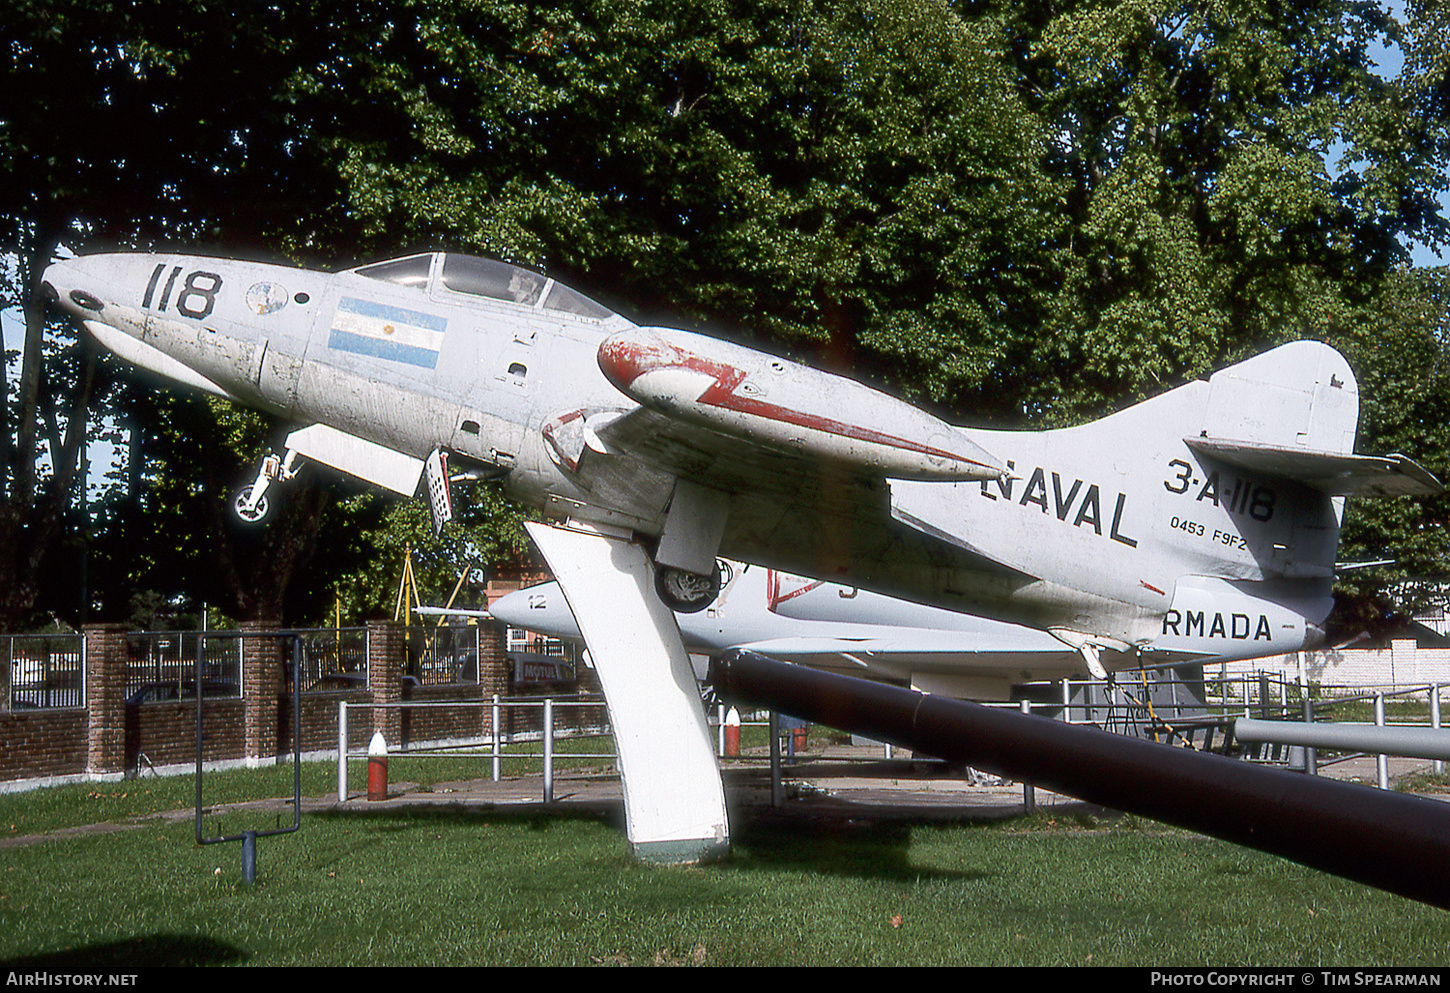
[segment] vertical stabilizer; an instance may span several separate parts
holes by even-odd
[[[1202,432],[1206,437],[1253,442],[1261,446],[1343,454],[1353,453],[1358,419],[1358,386],[1345,358],[1332,347],[1313,340],[1289,343],[1213,374],[1209,380],[1209,396]]]
[[[1356,380],[1344,356],[1319,341],[1286,344],[1090,424],[1047,432],[971,432],[981,446],[1003,458],[1010,473],[1005,479],[974,484],[891,481],[891,512],[902,523],[1038,581],[1013,587],[1015,612],[998,615],[1059,631],[1074,645],[1147,645],[1172,635],[1176,615],[1183,638],[1203,618],[1202,637],[1193,650],[1239,656],[1301,646],[1327,610],[1344,496],[1439,492],[1439,482],[1407,458],[1354,455],[1359,403]],[[1185,577],[1220,581],[1188,608],[1174,600],[1174,592]],[[1299,621],[1274,621],[1286,602],[1306,606]],[[1074,603],[1075,614],[1061,621],[1063,603]],[[1251,622],[1247,638],[1237,638],[1246,617]]]

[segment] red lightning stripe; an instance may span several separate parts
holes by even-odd
[[[701,404],[841,437],[939,458],[979,465],[983,463],[955,453],[924,445],[857,425],[780,406],[740,395],[734,392],[747,377],[746,371],[669,346],[662,347],[630,343],[615,343],[600,352],[601,368],[619,384],[629,384],[646,372],[675,367],[710,376],[714,380],[695,400]]]
[[[771,612],[776,612],[776,608],[782,603],[806,593],[822,585],[823,581],[818,580],[812,581],[803,586],[788,593],[781,594],[780,574],[775,570],[768,570],[767,592],[768,608]]]

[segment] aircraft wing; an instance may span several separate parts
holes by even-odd
[[[912,685],[954,695],[980,699],[1005,698],[1012,684],[1075,674],[1083,669],[1079,652],[1048,633],[1028,628],[938,611],[939,619],[917,606],[857,592],[849,602],[860,620],[820,620],[783,616],[770,607],[767,591],[771,583],[762,569],[735,570],[713,611],[676,615],[680,632],[690,649],[716,657],[737,648],[808,667]],[[581,639],[579,628],[557,584],[548,583],[504,595],[490,606],[494,617],[514,626],[565,639]],[[964,626],[922,626],[936,619]],[[835,599],[830,587],[823,587],[832,605]],[[1134,665],[1135,659],[1122,658],[1122,666]]]
[[[959,632],[925,629],[904,629],[888,635],[861,638],[807,636],[773,638],[732,646],[784,661],[813,666],[833,667],[833,661],[848,662],[859,669],[910,672],[1002,672],[1020,679],[1022,670],[1074,670],[1081,667],[1081,656],[1066,643],[1016,646],[1000,642],[982,648],[965,645]],[[1144,652],[1140,662],[1150,666],[1189,663],[1211,657],[1211,653],[1162,649]]]
[[[734,646],[780,660],[809,665],[821,664],[834,658],[851,661],[857,668],[912,671],[998,670],[1008,672],[1042,666],[1071,669],[1080,666],[1080,655],[1064,643],[1031,647],[999,645],[974,648],[964,644],[961,633],[926,629],[903,629],[879,636],[858,638],[819,636],[780,637]]]
[[[832,556],[819,545],[832,542],[857,548],[902,544],[902,529],[893,526],[888,480],[859,465],[808,451],[792,452],[729,435],[643,407],[587,418],[575,478],[585,489],[617,492],[633,481],[636,493],[649,487],[637,481],[659,473],[668,479],[683,479],[716,492],[731,494],[730,522],[736,547],[743,543],[761,548],[760,560],[798,571],[831,574]],[[933,566],[977,570],[1010,584],[1028,582],[1035,578],[969,549],[914,532],[908,538],[920,547],[901,550],[903,555],[914,554]],[[798,548],[806,544],[805,558],[777,559],[771,549]],[[654,482],[657,490],[669,484]]]
[[[640,406],[589,429],[606,450],[600,453],[585,451],[581,471],[594,454],[629,454],[676,476],[685,477],[724,492],[747,486],[777,495],[799,492],[800,485],[820,486],[824,475],[833,487],[842,485],[851,491],[850,501],[874,513],[886,505],[877,493],[882,488],[880,481],[846,464],[831,465],[820,458],[790,453],[717,432]]]

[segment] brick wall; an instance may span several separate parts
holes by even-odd
[[[368,680],[372,703],[376,705],[372,713],[372,725],[375,733],[380,733],[390,748],[396,747],[401,740],[402,711],[391,706],[402,701],[402,679],[406,658],[406,642],[403,629],[393,622],[368,622],[366,634],[368,666]]]
[[[94,625],[85,630],[87,728],[87,772],[94,775],[119,773],[125,770],[125,677],[127,661],[126,632],[121,625]]]
[[[31,710],[0,713],[0,781],[12,781],[32,778],[78,776],[87,772],[88,744],[88,713],[83,707],[52,710]]]
[[[350,690],[319,693],[304,693],[301,698],[302,718],[301,723],[302,751],[306,753],[335,750],[337,746],[337,727],[339,703],[345,699],[351,706],[360,707],[373,701],[367,690]],[[279,700],[278,717],[278,730],[279,754],[290,755],[293,750],[292,696],[288,693]],[[365,748],[374,730],[366,711],[352,709],[349,714],[348,742],[349,748]]]
[[[280,626],[274,622],[249,622],[242,625],[242,687],[244,738],[242,756],[250,763],[267,763],[280,755],[278,727],[279,699],[285,688],[284,652],[290,641],[270,633]]]
[[[126,743],[124,771],[134,771],[150,767],[194,765],[196,757],[197,704],[194,700],[154,702],[127,708]],[[204,702],[203,762],[234,761],[246,755],[243,700],[206,698]]]
[[[491,707],[443,708],[427,707],[401,710],[400,730],[402,743],[440,741],[455,738],[479,738],[487,735],[492,721]],[[482,687],[472,684],[406,687],[402,697],[409,702],[436,702],[454,700],[483,700]]]
[[[186,700],[126,705],[127,633],[119,626],[101,625],[86,628],[86,707],[49,710],[29,710],[0,713],[0,782],[68,777],[112,778],[144,767],[191,766],[196,756],[196,701]],[[406,643],[399,625],[378,622],[368,628],[370,688],[302,695],[301,745],[304,752],[324,752],[336,749],[338,702],[344,699],[359,709],[349,716],[349,748],[365,748],[376,726],[384,729],[390,748],[414,742],[491,736],[491,707],[388,709],[363,714],[366,704],[404,701],[489,700],[496,694],[507,697],[509,685],[503,629],[483,623],[475,629],[479,682],[405,688]],[[285,678],[288,640],[270,633],[269,625],[248,625],[242,633],[242,698],[205,698],[203,761],[267,764],[291,754],[293,747],[292,697]]]

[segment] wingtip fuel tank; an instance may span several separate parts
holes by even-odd
[[[638,327],[611,335],[597,349],[600,368],[613,385],[641,404],[727,435],[854,466],[876,475],[919,480],[960,481],[1001,478],[1002,465],[953,426],[920,409],[843,376],[805,366],[740,345],[676,329]]]

